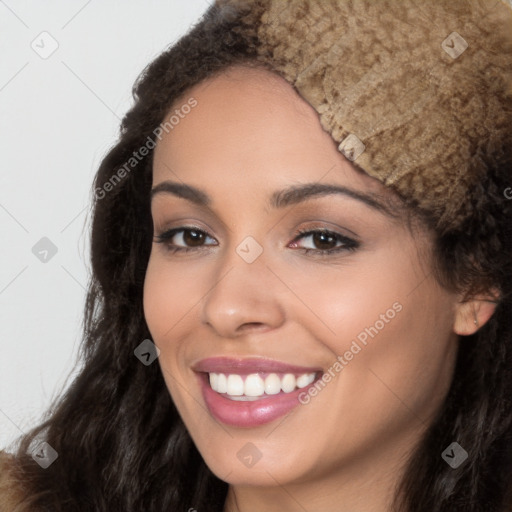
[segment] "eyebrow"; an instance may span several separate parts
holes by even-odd
[[[313,183],[307,183],[288,187],[279,191],[275,191],[270,198],[268,204],[272,209],[280,209],[297,204],[312,198],[338,194],[357,200],[376,210],[391,216],[396,216],[386,206],[377,200],[375,196],[360,192],[343,186],[327,184]],[[163,193],[170,194],[187,200],[199,206],[210,207],[212,203],[211,198],[203,191],[193,186],[171,181],[163,181],[151,189],[151,200],[157,195]]]

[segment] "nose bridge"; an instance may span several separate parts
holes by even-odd
[[[278,285],[275,278],[267,267],[267,258],[263,245],[252,236],[246,236],[238,245],[231,247],[227,253],[223,256],[214,284],[202,303],[202,322],[209,325],[223,337],[231,337],[236,336],[244,325],[248,324],[275,328],[283,321],[284,317],[282,306],[279,302],[277,293],[273,293],[274,286]]]

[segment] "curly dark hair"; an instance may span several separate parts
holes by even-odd
[[[26,484],[27,497],[17,510],[128,512],[175,510],[222,511],[229,486],[210,471],[194,445],[171,398],[158,364],[144,366],[134,355],[134,349],[150,335],[143,313],[143,285],[152,243],[153,227],[150,209],[153,151],[140,160],[106,193],[99,193],[148,140],[173,106],[193,86],[235,65],[259,66],[254,51],[258,38],[244,22],[244,10],[213,5],[188,33],[146,67],[132,89],[135,102],[122,121],[119,140],[104,157],[94,180],[91,241],[92,271],[86,299],[80,360],[83,366],[66,391],[53,403],[40,424],[17,441],[15,474]],[[471,195],[482,199],[480,204],[473,204],[474,215],[459,230],[436,234],[434,243],[435,261],[434,270],[440,283],[449,289],[467,292],[467,296],[499,289],[498,305],[492,318],[459,348],[453,381],[442,407],[410,457],[403,481],[396,490],[395,510],[402,512],[503,512],[512,509],[512,203],[503,193],[510,185],[512,160],[509,139],[502,148],[488,148],[504,156],[479,185],[484,193]],[[44,471],[34,462],[29,451],[41,436],[60,454],[57,460]],[[441,459],[441,452],[455,440],[471,450],[471,458],[455,471]],[[414,212],[429,224],[428,212]]]

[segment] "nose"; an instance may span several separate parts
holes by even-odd
[[[285,322],[285,313],[282,301],[283,295],[282,284],[270,270],[267,266],[264,252],[252,263],[247,262],[233,249],[222,263],[222,268],[217,271],[212,287],[202,303],[201,321],[212,329],[222,338],[235,338],[251,331],[265,331],[277,328]]]

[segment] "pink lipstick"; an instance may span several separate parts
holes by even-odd
[[[258,358],[239,358],[215,357],[202,360],[193,368],[197,373],[205,403],[210,413],[216,420],[231,426],[249,428],[265,424],[285,415],[301,404],[298,397],[317,381],[323,370],[318,367],[297,366],[274,360]]]

